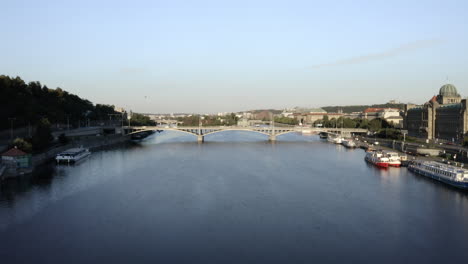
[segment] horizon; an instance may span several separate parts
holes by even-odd
[[[144,113],[191,113],[240,112],[249,109],[283,109],[298,106],[312,108],[328,106],[365,105],[384,103],[392,100],[421,104],[437,93],[442,84],[453,83],[463,97],[468,96],[468,56],[465,51],[468,41],[466,12],[468,3],[455,1],[429,1],[423,4],[398,1],[388,3],[384,1],[335,1],[328,3],[257,1],[239,1],[228,3],[213,1],[202,1],[195,4],[188,1],[139,1],[128,3],[111,1],[70,3],[58,1],[15,1],[4,4],[6,12],[0,19],[5,28],[6,41],[0,43],[4,55],[0,64],[0,75],[18,76],[27,82],[35,81],[54,89],[58,87],[98,104],[109,104]]]

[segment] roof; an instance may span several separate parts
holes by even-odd
[[[408,109],[408,113],[410,111],[420,111],[424,109],[422,106],[418,106]]]
[[[459,103],[457,104],[451,104],[441,105],[439,109],[446,109],[461,108],[462,106],[463,105]]]
[[[452,97],[457,97],[461,96],[459,95],[455,86],[451,84],[446,84],[442,86],[439,91],[439,95],[443,96]]]
[[[3,153],[2,156],[23,156],[28,155],[28,154],[20,150],[15,147],[16,148],[11,148],[11,149]]]

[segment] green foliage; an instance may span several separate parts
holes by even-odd
[[[468,146],[468,136],[465,136],[463,142],[463,146]]]
[[[24,139],[22,138],[16,138],[13,142],[11,147],[16,147],[21,150],[27,153],[31,153],[32,151],[32,144]]]
[[[377,137],[382,138],[392,139],[397,140],[402,140],[403,138],[403,136],[400,130],[391,128],[383,128],[385,129],[380,129],[377,133]]]
[[[274,120],[277,123],[279,123],[291,125],[296,125],[300,122],[298,120],[294,118],[284,117],[275,117]]]
[[[38,123],[36,128],[36,132],[32,139],[33,149],[36,152],[41,151],[45,149],[49,146],[53,139],[52,135],[51,134],[50,123],[47,118],[41,118]]]
[[[202,126],[232,126],[237,125],[238,119],[234,112],[230,114],[225,116],[219,116],[203,115],[205,116],[194,115],[183,117],[178,118],[178,121],[181,122],[181,126],[198,126],[201,118],[201,122]]]
[[[135,113],[133,113],[130,120],[131,124],[131,125],[142,126],[154,126],[156,125],[155,121],[152,120],[147,116],[141,114]]]
[[[96,104],[91,114],[90,112],[90,117],[91,119],[100,120],[104,120],[109,118],[109,114],[116,114],[114,105],[108,105],[100,104]]]
[[[322,120],[315,121],[313,125],[316,126],[321,123],[323,127],[334,128],[334,127],[341,128],[357,128],[368,129],[371,131],[377,131],[383,128],[392,128],[392,125],[383,119],[374,119],[370,121],[366,119],[357,118],[353,119],[340,117],[337,119],[333,118],[329,120],[329,117],[325,115]]]
[[[31,82],[27,84],[19,77],[14,78],[0,74],[0,104],[3,108],[0,112],[0,130],[9,128],[10,124],[7,118],[15,118],[14,123],[14,127],[20,127],[35,123],[35,121],[45,116],[53,124],[59,123],[66,124],[68,119],[71,126],[77,125],[78,122],[86,118],[92,120],[101,120],[108,119],[107,114],[115,114],[114,107],[107,105],[99,105],[94,106],[90,101],[81,98],[76,95],[68,93],[60,88],[54,89],[50,89],[38,82]]]
[[[387,122],[386,120],[378,118],[377,118],[370,121],[369,122],[369,130],[374,132],[378,131],[383,128],[392,128],[392,125]]]
[[[182,117],[177,118],[178,121],[182,123],[181,125],[184,126],[197,126],[199,125],[200,117],[199,115],[190,115],[192,116]]]

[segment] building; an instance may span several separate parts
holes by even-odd
[[[15,147],[1,154],[1,162],[6,169],[5,174],[9,176],[15,176],[21,173],[26,173],[32,171],[32,164],[31,155],[24,152],[20,150]]]
[[[383,119],[384,120],[388,123],[397,128],[402,128],[403,126],[403,118],[401,114],[401,110],[398,108],[368,108],[362,112],[361,118],[371,120],[377,118]]]
[[[405,105],[404,118],[404,127],[408,130],[408,135],[432,140],[435,139],[442,139],[455,142],[462,141],[468,129],[468,112],[466,99],[462,99],[455,86],[451,84],[446,84],[441,87],[437,96],[433,96],[429,101],[422,105],[417,105],[409,104]]]
[[[326,113],[296,113],[294,114],[294,118],[302,125],[310,125],[314,123],[315,121],[319,120],[323,120],[326,115],[329,119],[333,119],[333,118],[337,119],[344,116],[344,114],[342,113],[328,113],[324,112]]]

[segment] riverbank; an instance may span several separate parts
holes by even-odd
[[[4,172],[3,175],[0,175],[0,181],[8,178],[13,178],[27,174],[31,173],[38,167],[50,162],[54,161],[57,154],[66,150],[72,148],[80,147],[87,148],[91,151],[96,151],[108,147],[120,144],[124,144],[130,140],[130,136],[124,136],[117,134],[119,135],[95,136],[73,138],[68,144],[55,147],[50,149],[45,152],[38,154],[33,155],[31,159],[31,167],[26,169],[17,169],[14,171]]]
[[[361,147],[364,143],[365,146],[369,146],[375,149],[390,150],[396,152],[400,155],[406,155],[408,158],[408,160],[420,160],[435,161],[443,163],[451,162],[457,166],[461,165],[467,162],[466,157],[466,152],[457,152],[462,154],[458,156],[457,160],[451,160],[446,158],[439,155],[424,155],[418,154],[414,149],[420,145],[412,143],[405,143],[400,141],[392,140],[380,139],[368,138],[360,137],[358,143]],[[439,152],[454,153],[439,146],[435,146],[439,148],[431,148],[434,152]],[[379,141],[378,145],[372,144]],[[410,148],[406,147],[410,146]],[[426,146],[423,147],[426,148]]]
[[[74,139],[69,143],[65,145],[52,149],[44,153],[33,155],[32,160],[33,167],[38,166],[53,160],[57,154],[66,150],[72,148],[80,147],[87,148],[91,151],[99,150],[101,148],[123,143],[129,140],[130,138],[129,136],[113,135],[108,136],[90,137],[83,137]]]

